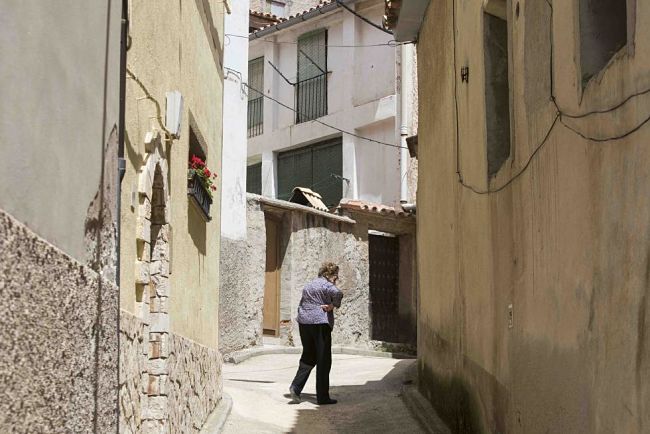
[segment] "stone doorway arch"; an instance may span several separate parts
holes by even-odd
[[[148,152],[140,172],[138,181],[137,244],[138,259],[136,263],[136,309],[144,324],[144,334],[145,354],[141,403],[143,432],[163,432],[168,426],[168,385],[169,371],[168,367],[170,332],[168,302],[170,294],[169,269],[170,250],[169,197],[167,181],[169,168],[163,149],[163,144],[159,135],[148,134],[146,142]]]

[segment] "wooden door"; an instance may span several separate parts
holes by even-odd
[[[280,262],[279,253],[280,225],[279,221],[267,216],[265,220],[266,232],[267,239],[266,244],[266,259],[265,280],[263,314],[263,330],[264,334],[276,336],[279,334],[279,316],[280,294]]]

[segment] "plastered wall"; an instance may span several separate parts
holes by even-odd
[[[419,386],[454,432],[571,433],[647,432],[650,428],[650,324],[647,320],[650,301],[648,170],[650,129],[647,125],[619,140],[600,141],[584,139],[568,127],[596,140],[625,135],[642,124],[650,112],[650,99],[642,94],[612,112],[571,119],[565,115],[552,126],[558,110],[551,100],[551,94],[564,114],[581,114],[614,106],[629,96],[650,87],[648,36],[650,9],[642,2],[628,2],[628,13],[635,32],[627,47],[615,55],[607,68],[582,87],[578,55],[577,2],[538,2],[530,0],[508,1],[512,154],[489,184],[486,169],[482,18],[482,1],[453,2],[448,0],[429,5],[418,42],[419,96],[418,262],[420,293],[418,354]],[[464,182],[478,191],[501,190],[480,195],[459,184],[458,169]],[[469,67],[469,82],[463,84],[459,79],[461,66]]]
[[[67,1],[45,6],[38,0],[5,3],[0,21],[0,51],[7,60],[0,65],[0,94],[4,102],[0,110],[0,206],[40,235],[76,259],[86,262],[85,222],[89,206],[99,188],[102,163],[102,150],[109,140],[109,135],[118,122],[119,104],[120,2],[92,1],[83,2]]]
[[[219,180],[211,208],[211,221],[206,222],[189,200],[187,193],[187,164],[189,156],[190,125],[198,135],[210,169],[221,177],[222,111],[222,76],[221,53],[223,41],[223,3],[217,3],[207,8],[202,0],[176,3],[172,6],[156,2],[137,2],[132,4],[130,34],[133,43],[127,54],[128,70],[141,81],[144,90],[131,75],[127,80],[126,118],[127,122],[126,146],[127,170],[122,185],[122,245],[121,308],[136,315],[136,264],[139,260],[136,241],[139,213],[138,192],[141,172],[152,150],[144,141],[148,132],[158,132],[157,153],[168,168],[165,181],[168,195],[166,207],[169,220],[169,279],[170,283],[169,312],[171,331],[215,349],[218,341],[218,314],[220,207],[221,184]],[[184,96],[180,136],[169,143],[157,117],[165,121],[165,93],[177,90]],[[211,35],[212,28],[219,36],[214,40]]]

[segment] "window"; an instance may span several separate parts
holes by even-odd
[[[327,32],[324,28],[304,35],[298,39],[297,54],[297,82],[295,86],[296,102],[296,123],[299,123],[319,118],[327,114]]]
[[[508,70],[509,61],[508,54],[508,30],[507,21],[495,15],[484,12],[484,47],[485,81],[486,136],[487,150],[488,180],[496,174],[510,155],[510,104]]]
[[[248,138],[254,137],[263,133],[263,109],[264,97],[262,93],[264,84],[263,76],[264,72],[264,58],[261,57],[256,59],[249,61],[248,72],[249,81],[248,96],[248,105],[247,120]]]
[[[609,61],[627,42],[627,23],[626,0],[580,0],[580,57],[582,81],[583,86],[596,74],[606,66]]]
[[[338,204],[342,197],[343,188],[342,169],[342,138],[335,139],[298,149],[280,153],[278,157],[277,169],[278,173],[278,199],[289,200],[295,187],[307,187],[320,194],[325,204],[330,207]]]
[[[254,164],[247,166],[246,191],[250,193],[261,195],[262,189],[261,178],[262,166],[262,162]]]
[[[204,221],[211,221],[210,210],[212,202],[212,190],[210,181],[212,178],[211,174],[206,173],[209,169],[209,165],[203,139],[198,129],[195,128],[194,119],[190,113],[189,147],[188,158],[188,195],[190,202],[195,204],[200,211]],[[193,157],[198,157],[202,162],[194,162]]]
[[[285,9],[285,3],[280,1],[276,1],[270,0],[271,1],[267,1],[267,3],[270,7],[270,13],[279,17],[284,17]]]

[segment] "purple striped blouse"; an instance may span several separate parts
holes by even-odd
[[[338,308],[340,307],[343,294],[336,286],[323,277],[319,277],[310,282],[305,285],[302,291],[302,297],[298,307],[298,314],[296,319],[299,324],[329,324],[333,329],[334,323],[334,316],[333,312],[325,312],[320,305],[331,304]]]

